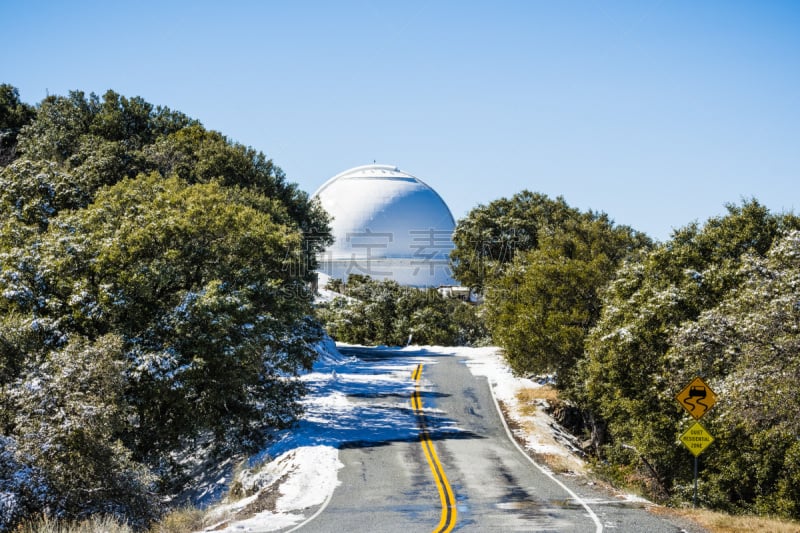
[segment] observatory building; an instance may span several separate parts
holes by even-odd
[[[458,285],[451,277],[449,254],[453,248],[452,235],[455,225],[451,212],[440,196],[428,185],[416,177],[393,166],[375,164],[353,168],[336,175],[321,186],[314,194],[332,218],[331,225],[334,242],[319,258],[319,273],[324,276],[346,280],[352,274],[366,275],[379,280],[395,280],[403,286],[434,287]]]

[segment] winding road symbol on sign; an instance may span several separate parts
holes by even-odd
[[[682,390],[676,397],[677,401],[688,411],[690,415],[696,419],[700,418],[715,405],[717,396],[714,392],[700,377],[696,377],[693,381]]]

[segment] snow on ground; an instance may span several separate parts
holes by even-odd
[[[326,502],[338,484],[337,474],[342,465],[338,458],[338,448],[344,444],[360,443],[364,444],[411,439],[418,437],[417,421],[411,409],[398,409],[396,404],[382,403],[375,398],[404,396],[410,398],[413,391],[412,371],[421,359],[418,355],[394,358],[389,362],[369,362],[342,356],[331,340],[319,345],[320,356],[312,371],[301,377],[308,387],[309,393],[303,401],[305,413],[295,428],[282,432],[272,444],[260,454],[250,458],[246,467],[237,474],[232,482],[223,477],[218,482],[219,486],[232,487],[242,499],[227,501],[209,510],[209,519],[215,523],[206,530],[230,532],[249,531],[273,531],[301,523],[308,518],[308,510]],[[218,495],[219,490],[208,491]]]
[[[338,484],[336,474],[342,465],[338,458],[338,451],[335,447],[321,445],[317,446],[300,446],[282,454],[256,471],[244,470],[236,477],[242,493],[251,495],[214,508],[208,518],[215,521],[214,531],[272,531],[294,525],[305,517],[296,511],[322,504]]]
[[[487,377],[494,393],[518,428],[524,428],[523,441],[532,452],[569,458],[578,470],[582,463],[564,444],[553,436],[555,425],[541,409],[532,416],[523,414],[517,393],[521,389],[541,386],[531,380],[514,377],[503,362],[496,348],[418,347],[384,348],[402,354],[387,361],[368,361],[343,357],[331,340],[319,345],[320,357],[312,371],[302,377],[310,389],[304,402],[305,414],[296,428],[284,432],[262,453],[251,458],[230,483],[230,476],[220,478],[215,489],[208,492],[219,498],[222,488],[231,488],[241,499],[230,498],[208,511],[213,524],[207,531],[239,532],[243,531],[260,532],[273,531],[301,524],[311,516],[311,512],[329,499],[338,484],[338,470],[343,466],[337,455],[342,444],[366,444],[418,438],[417,422],[412,409],[399,409],[396,403],[381,403],[380,398],[410,397],[414,389],[411,373],[417,363],[434,364],[425,353],[450,354],[463,360],[474,375]]]
[[[329,303],[338,298],[343,298],[349,302],[355,301],[355,299],[338,292],[326,288],[328,283],[331,279],[330,276],[320,273],[318,273],[318,280],[317,278],[318,287],[315,294],[315,304],[325,303]]]

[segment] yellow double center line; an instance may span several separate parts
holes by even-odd
[[[451,487],[448,481],[443,468],[439,460],[434,446],[427,429],[420,390],[420,381],[424,365],[419,364],[412,374],[412,378],[415,382],[415,390],[411,399],[412,407],[417,417],[420,430],[420,440],[435,481],[440,497],[442,512],[439,523],[433,533],[447,533],[452,531],[456,524],[457,516],[456,501]]]

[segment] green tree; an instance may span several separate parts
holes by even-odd
[[[20,148],[28,158],[49,160],[61,163],[68,162],[74,167],[80,165],[81,159],[89,155],[86,148],[81,149],[86,137],[93,137],[102,141],[120,143],[128,155],[155,142],[158,138],[200,123],[165,107],[156,107],[139,97],[128,98],[109,90],[103,96],[102,101],[95,93],[88,96],[82,91],[72,91],[66,96],[49,96],[42,101],[35,118],[23,131],[20,141]],[[129,177],[135,176],[139,169],[130,169]],[[97,146],[95,141],[88,146]]]
[[[51,219],[64,209],[76,209],[87,205],[91,197],[89,192],[83,188],[71,174],[61,171],[57,165],[51,162],[22,159],[0,169],[0,214],[5,222],[0,230],[3,234],[15,224],[26,226],[43,233],[49,225]]]
[[[24,128],[20,140],[20,149],[28,160],[53,162],[70,175],[75,187],[82,190],[89,201],[100,188],[137,175],[141,172],[159,171],[162,176],[177,175],[192,183],[206,183],[219,180],[226,186],[240,189],[240,201],[258,209],[271,209],[270,202],[278,202],[284,205],[282,222],[299,225],[304,237],[301,252],[294,259],[291,268],[295,275],[310,281],[317,266],[317,256],[331,240],[328,214],[295,184],[287,182],[283,171],[262,153],[229,141],[219,133],[205,130],[197,121],[163,107],[155,107],[139,97],[127,98],[112,91],[106,92],[101,99],[94,94],[87,96],[81,91],[72,91],[67,97],[51,96],[42,101],[34,121]]]
[[[231,142],[181,114],[109,91],[102,98],[77,92],[46,98],[32,117],[5,123],[19,128],[19,158],[0,168],[0,491],[3,495],[1,529],[28,515],[44,512],[72,518],[107,512],[141,527],[158,509],[156,502],[181,486],[174,456],[199,441],[225,456],[258,448],[274,429],[289,427],[299,414],[303,386],[296,374],[312,365],[315,354],[311,347],[323,332],[311,317],[311,296],[306,282],[315,266],[315,255],[330,239],[327,214],[261,153]],[[4,91],[2,112],[18,108],[16,91]]]
[[[317,255],[331,242],[328,214],[294,183],[287,182],[284,172],[261,152],[230,141],[220,133],[206,130],[200,123],[166,107],[154,106],[139,97],[128,98],[109,90],[101,98],[73,90],[67,97],[50,96],[43,100],[33,121],[22,129],[19,141],[20,152],[28,159],[53,161],[73,176],[79,186],[93,196],[99,188],[142,173],[159,172],[164,176],[177,175],[191,184],[219,181],[225,186],[243,189],[241,201],[263,202],[263,196],[283,204],[286,217],[298,225],[304,236],[302,251],[292,267],[296,275],[310,281],[317,266]]]
[[[79,149],[81,136],[87,133],[98,104],[96,97],[88,99],[82,91],[71,91],[67,97],[50,95],[40,103],[35,120],[23,128],[19,140],[19,149],[27,158],[37,160],[48,160],[62,163]]]
[[[145,101],[141,97],[127,98],[109,90],[104,94],[102,103],[98,103],[89,128],[89,133],[109,141],[117,141],[125,144],[128,149],[139,149],[154,142],[158,133],[153,127],[153,121],[154,109],[153,105]]]
[[[447,299],[440,295],[436,289],[422,289],[401,286],[392,280],[377,281],[365,276],[351,274],[346,285],[335,279],[330,285],[346,292],[346,296],[335,298],[330,304],[318,306],[317,313],[329,333],[334,339],[349,343],[403,345],[410,339],[416,344],[439,345],[470,345],[485,341],[487,336],[485,325],[475,306],[456,299]]]
[[[31,122],[35,116],[35,108],[20,101],[18,89],[8,84],[0,84],[0,167],[8,164],[16,158],[17,146],[17,139],[21,128]]]
[[[162,137],[142,150],[145,165],[150,171],[155,170],[165,176],[176,175],[191,183],[207,183],[213,180],[220,180],[223,185],[243,189],[240,201],[249,203],[259,209],[265,197],[283,204],[287,218],[297,224],[304,234],[303,252],[293,267],[296,273],[307,281],[311,280],[317,267],[317,256],[331,241],[329,230],[329,217],[317,200],[312,201],[306,192],[299,190],[295,184],[287,182],[284,172],[262,153],[239,144],[231,143],[219,133],[206,130],[198,124],[194,124]]]
[[[123,517],[138,527],[146,526],[158,513],[159,503],[154,490],[154,477],[145,466],[132,460],[131,453],[117,437],[128,415],[123,398],[125,388],[121,339],[113,335],[99,338],[94,342],[75,337],[62,348],[49,353],[43,364],[31,368],[10,394],[13,405],[17,460],[30,468],[28,483],[32,498],[38,507],[59,518],[80,519],[96,513]]]
[[[486,283],[501,275],[517,254],[537,248],[541,233],[552,232],[566,221],[579,215],[578,211],[568,206],[562,197],[553,200],[542,194],[525,190],[509,198],[503,198],[475,208],[464,218],[458,221],[453,235],[454,249],[451,253],[451,260],[454,277],[463,285],[482,291]]]
[[[99,194],[92,205],[65,218],[43,245],[43,268],[52,312],[73,330],[91,336],[118,331],[124,340],[130,366],[129,401],[136,407],[137,423],[128,438],[140,455],[155,456],[180,447],[184,439],[209,429],[220,447],[251,450],[264,442],[264,427],[284,428],[298,415],[302,384],[286,378],[311,365],[313,354],[305,342],[319,334],[304,321],[310,310],[310,295],[300,279],[291,275],[287,263],[299,254],[302,237],[298,229],[275,222],[271,215],[236,203],[234,194],[216,183],[189,185],[177,178],[163,179],[157,174],[135,180],[125,180]]]
[[[35,116],[35,112],[34,108],[27,104],[21,102],[18,89],[8,84],[0,84],[0,130],[18,130],[29,123]]]
[[[600,290],[612,279],[617,268],[621,263],[649,245],[650,240],[626,227],[617,227],[604,215],[590,213],[564,221],[561,226],[539,236],[538,248],[517,255],[509,268],[488,284],[486,296],[487,322],[495,342],[502,347],[505,358],[516,373],[557,372],[559,386],[566,389],[572,384],[575,365],[583,358],[584,339],[599,317],[601,309]]]

